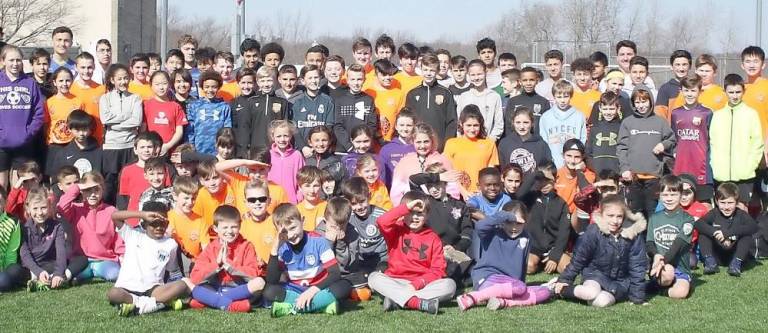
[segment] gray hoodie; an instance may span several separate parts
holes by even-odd
[[[617,147],[617,156],[619,160],[619,168],[621,172],[628,171],[659,177],[662,175],[664,163],[672,157],[676,141],[674,133],[668,123],[662,118],[657,116],[653,111],[653,101],[647,113],[641,114],[635,109],[634,113],[622,121],[619,131],[619,139]],[[661,154],[657,155],[653,153],[653,149],[658,143],[662,143],[665,151]],[[635,90],[645,90],[650,92],[647,88],[640,86]]]

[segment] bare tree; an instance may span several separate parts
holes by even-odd
[[[72,14],[77,12],[77,8],[74,8],[72,4],[65,0],[0,0],[0,26],[4,28],[5,41],[11,44],[22,46],[35,43],[43,36],[47,35],[56,26],[63,25]]]
[[[199,42],[200,46],[212,47],[218,50],[228,50],[231,42],[231,30],[229,26],[210,17],[201,19],[196,17],[186,17],[178,15],[179,11],[174,8],[169,10],[168,23],[168,35],[169,47],[174,48],[176,47],[175,43],[182,35],[189,34],[195,37]]]

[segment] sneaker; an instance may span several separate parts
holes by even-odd
[[[471,295],[467,294],[464,294],[457,297],[456,301],[460,310],[461,311],[465,311],[475,305],[475,301]]]
[[[38,280],[29,280],[27,284],[27,291],[30,292],[49,291],[50,287],[47,285],[43,283]]]
[[[732,276],[737,277],[741,276],[742,261],[738,259],[734,258],[729,265],[727,273]]]
[[[382,307],[385,312],[386,312],[395,310],[399,308],[399,305],[387,297],[383,297]]]
[[[228,306],[227,311],[232,312],[238,312],[245,313],[250,312],[251,308],[250,300],[246,299],[245,299],[233,302]]]
[[[278,318],[286,316],[293,314],[296,314],[293,305],[283,302],[274,302],[272,305],[271,316],[274,318]]]
[[[372,293],[370,289],[366,287],[362,287],[358,288],[354,288],[350,294],[350,300],[355,301],[367,301],[371,299]]]
[[[325,308],[323,312],[330,315],[336,315],[338,312],[338,306],[337,302],[334,302],[325,307]]]
[[[554,291],[554,286],[557,281],[558,281],[558,277],[554,277],[548,281],[547,282],[540,285],[542,287],[544,287],[550,290],[550,291]]]
[[[128,317],[137,314],[136,307],[133,303],[122,303],[124,304],[120,304],[117,306],[118,312],[118,316],[124,317]]]
[[[189,304],[190,308],[195,309],[204,309],[207,307],[204,304],[193,298],[193,299],[190,300]]]
[[[421,300],[419,303],[419,310],[423,312],[429,313],[434,315],[438,314],[439,310],[439,300],[436,298],[432,299],[426,300]]]
[[[487,308],[491,310],[498,310],[504,308],[505,303],[502,299],[495,297],[493,297],[488,300],[487,304]]]
[[[147,302],[143,304],[141,304],[138,308],[138,314],[141,315],[147,314],[151,313],[156,312],[165,308],[167,304],[163,303],[151,302]]]
[[[704,258],[704,274],[708,275],[718,273],[719,269],[718,264],[715,258],[711,256],[709,256]]]
[[[184,305],[181,299],[176,299],[166,303],[166,306],[171,309],[175,311],[179,311],[182,310]]]

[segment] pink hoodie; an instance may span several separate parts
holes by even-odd
[[[295,204],[301,201],[302,197],[298,190],[298,186],[296,176],[300,168],[305,165],[304,158],[300,152],[290,146],[283,154],[274,143],[270,149],[271,159],[271,168],[268,174],[268,180],[280,185],[285,189],[289,198],[291,203]]]
[[[111,217],[112,213],[116,211],[115,207],[102,203],[95,209],[90,208],[86,203],[79,203],[75,202],[80,193],[78,185],[73,185],[61,197],[57,205],[59,213],[72,225],[74,236],[74,253],[85,255],[88,259],[118,261],[118,256],[125,252],[124,243],[117,233]]]
[[[435,151],[428,155],[424,163],[420,163],[418,158],[417,153],[413,152],[406,155],[400,160],[394,170],[390,192],[391,201],[396,204],[399,203],[403,195],[410,190],[409,177],[414,174],[425,172],[424,169],[430,165],[436,163],[441,163],[443,167],[448,171],[453,170],[452,164],[450,160],[441,154]],[[458,200],[460,197],[460,191],[457,183],[448,183],[446,191],[450,196]]]

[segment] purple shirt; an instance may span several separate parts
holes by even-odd
[[[709,128],[713,114],[711,110],[699,104],[690,109],[686,109],[684,106],[673,110],[671,114],[671,126],[676,137],[677,142],[675,162],[673,172],[676,175],[687,173],[693,175],[696,179],[698,185],[713,184],[712,174],[709,161]]]
[[[43,105],[44,100],[39,87],[32,77],[22,73],[18,77],[15,81],[11,81],[3,70],[0,74],[0,148],[17,148],[29,142],[38,133],[42,126],[44,114]]]
[[[382,179],[386,183],[387,188],[391,188],[394,170],[398,162],[407,154],[416,151],[413,145],[405,142],[401,138],[397,137],[390,142],[386,144],[381,148],[379,156],[383,164]]]

